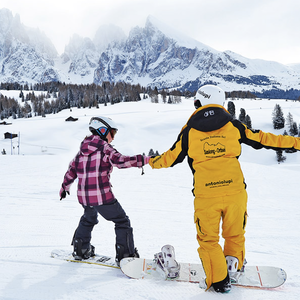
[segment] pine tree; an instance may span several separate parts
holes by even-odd
[[[293,126],[293,122],[294,123],[292,114],[289,112],[286,119],[286,125],[287,125],[289,129],[289,133],[291,133],[291,130]]]
[[[246,115],[245,120],[245,124],[248,128],[252,128],[252,124],[251,119],[249,115]]]
[[[22,90],[21,89],[19,96],[19,98],[23,99],[22,100],[23,103],[24,101],[24,94]]]
[[[233,118],[234,119],[236,119],[235,110],[235,106],[233,102],[231,101],[229,101],[227,105],[228,109],[228,111],[231,115]]]
[[[273,127],[275,129],[280,129],[284,128],[285,124],[285,121],[283,113],[281,108],[279,104],[276,104],[272,113]]]
[[[295,136],[297,136],[299,132],[298,131],[298,127],[296,122],[293,122],[293,123],[290,129],[290,135]]]
[[[241,108],[240,110],[239,121],[240,121],[245,124],[246,112],[244,108]]]
[[[286,159],[285,155],[284,157],[283,155],[283,151],[279,149],[280,150],[276,150],[276,154],[278,163],[284,162]]]
[[[162,99],[163,103],[166,103],[167,102],[166,98],[167,100],[167,93],[165,89],[164,88],[161,92]]]
[[[151,148],[149,152],[148,156],[155,156],[154,150]]]
[[[152,94],[151,97],[151,102],[154,103],[159,103],[158,99],[158,95],[156,94]]]

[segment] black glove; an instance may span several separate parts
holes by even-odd
[[[64,199],[65,197],[66,199],[66,195],[67,193],[70,194],[69,191],[65,191],[62,187],[62,189],[60,193],[60,198],[61,196],[60,200]]]

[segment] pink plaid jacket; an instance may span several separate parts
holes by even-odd
[[[80,150],[73,160],[70,162],[69,167],[64,177],[62,187],[65,191],[69,191],[71,185],[78,176],[78,187],[77,194],[79,203],[85,206],[95,206],[110,203],[115,199],[111,189],[110,177],[113,167],[123,168],[138,167],[142,167],[144,164],[144,155],[126,156],[121,154],[109,144],[105,141],[101,140],[99,136],[95,135],[91,135],[83,140]]]

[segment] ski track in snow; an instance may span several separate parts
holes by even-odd
[[[299,191],[300,153],[286,154],[287,161],[277,165],[275,152],[268,150],[259,150],[243,147],[243,153],[240,159],[248,187],[248,220],[246,230],[246,257],[249,264],[280,266],[288,273],[287,282],[279,288],[272,290],[264,290],[233,287],[229,294],[220,295],[211,291],[207,292],[200,289],[197,284],[129,279],[117,269],[61,261],[51,258],[50,254],[53,249],[72,250],[70,242],[83,210],[76,200],[76,183],[71,187],[71,195],[59,202],[58,194],[63,176],[70,161],[77,152],[81,139],[88,133],[87,128],[88,121],[92,115],[111,116],[121,126],[113,145],[122,153],[131,155],[148,151],[152,148],[162,153],[173,145],[181,128],[193,110],[192,100],[185,100],[180,105],[154,104],[143,101],[136,103],[126,103],[93,109],[67,111],[41,118],[11,120],[13,125],[0,127],[0,135],[9,130],[21,133],[20,155],[16,155],[16,148],[10,153],[11,141],[0,139],[0,149],[6,148],[7,156],[0,155],[1,174],[0,205],[0,263],[1,267],[0,300],[30,300],[133,299],[138,300],[221,299],[242,300],[265,299],[300,299],[299,250],[300,246],[299,221]],[[169,169],[153,170],[147,165],[143,177],[140,169],[114,170],[112,174],[113,191],[129,216],[134,230],[135,242],[141,256],[150,258],[165,244],[172,244],[175,248],[177,260],[198,263],[196,232],[193,221],[192,175],[186,162]],[[273,132],[271,126],[271,113],[277,101],[244,101],[234,101],[238,113],[240,106],[249,111],[253,127]],[[98,254],[114,255],[114,226],[99,217],[99,224],[94,228],[92,241]],[[297,122],[300,117],[300,103],[292,103],[280,100],[285,115],[290,111]],[[71,124],[63,121],[70,115],[79,117],[79,121]]]

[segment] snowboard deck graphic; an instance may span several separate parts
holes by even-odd
[[[116,263],[114,258],[109,256],[101,255],[96,254],[96,255],[88,259],[82,260],[75,260],[71,253],[69,251],[61,250],[53,250],[51,253],[51,257],[58,259],[67,261],[72,262],[90,264],[98,265],[108,267],[120,269],[120,268]]]
[[[287,273],[282,269],[277,267],[263,266],[252,266],[246,265],[245,270],[238,279],[238,282],[231,284],[238,286],[262,288],[265,289],[280,287],[287,279]],[[156,270],[157,266],[154,260],[139,258],[125,258],[121,260],[120,266],[123,273],[130,278],[141,279],[161,278],[160,274]],[[201,278],[205,277],[205,273],[201,264],[180,263],[180,274],[178,278],[174,279],[166,279],[170,281],[177,281],[199,283]]]

